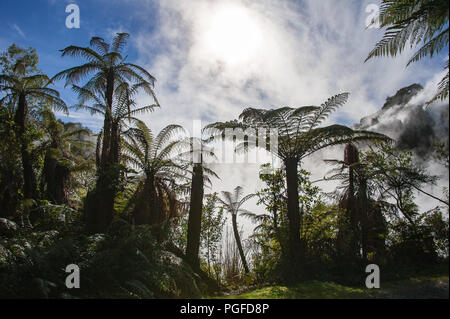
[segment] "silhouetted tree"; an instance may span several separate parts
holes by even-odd
[[[182,131],[182,127],[177,125],[170,125],[162,129],[155,137],[151,131],[143,122],[139,122],[136,128],[129,128],[124,134],[126,138],[123,142],[123,159],[143,173],[142,179],[139,183],[136,191],[134,195],[130,200],[130,204],[134,221],[138,225],[142,224],[159,225],[165,221],[176,216],[178,212],[178,202],[176,198],[176,179],[185,179],[185,166],[176,161],[177,149],[180,143],[179,139],[174,138],[176,134]]]
[[[204,191],[205,183],[211,183],[209,176],[218,178],[217,174],[214,171],[207,167],[203,160],[203,156],[214,156],[208,148],[204,140],[192,138],[188,140],[190,150],[188,155],[190,159],[188,163],[192,169],[191,174],[190,200],[188,220],[186,254],[187,258],[194,267],[199,267],[199,255],[201,231],[201,226],[203,207]]]
[[[127,62],[121,53],[129,36],[127,33],[118,33],[113,39],[111,46],[99,37],[93,37],[90,42],[90,47],[69,46],[62,50],[62,56],[82,57],[86,59],[88,63],[62,71],[54,76],[52,80],[66,79],[66,86],[77,83],[90,74],[94,74],[83,87],[73,86],[74,90],[79,94],[79,104],[83,105],[89,100],[94,103],[93,109],[94,113],[100,104],[104,116],[101,151],[98,147],[98,177],[95,190],[89,194],[86,203],[85,212],[89,219],[96,222],[89,222],[88,226],[92,232],[104,231],[112,219],[114,208],[114,201],[117,191],[116,187],[120,173],[120,168],[118,162],[119,155],[120,131],[119,123],[114,121],[113,114],[114,105],[125,105],[129,112],[131,105],[114,99],[127,99],[127,95],[131,95],[140,89],[153,97],[155,104],[148,107],[152,108],[159,105],[153,90],[155,79],[150,73],[140,66]],[[122,88],[127,85],[126,91]]]
[[[224,134],[227,128],[254,129],[245,131],[247,135],[257,134],[253,137],[257,142],[258,147],[267,148],[266,135],[262,141],[258,139],[258,131],[270,129],[275,129],[278,134],[278,147],[269,149],[272,153],[283,161],[286,172],[287,188],[287,215],[289,223],[287,260],[286,277],[290,280],[301,277],[299,267],[302,263],[304,251],[300,236],[302,216],[299,205],[298,191],[298,168],[303,158],[321,149],[331,146],[356,141],[376,139],[385,139],[384,135],[372,132],[362,131],[355,131],[345,126],[339,125],[332,125],[324,127],[318,127],[328,116],[332,112],[345,103],[348,97],[348,93],[342,93],[331,98],[320,106],[307,106],[296,108],[285,107],[271,110],[248,108],[240,115],[241,122],[235,121],[223,123],[215,123],[208,126],[212,133],[217,135],[217,129],[220,134]],[[244,150],[250,146],[249,141],[244,141],[237,147]]]
[[[242,197],[242,193],[243,189],[241,186],[237,186],[232,193],[227,191],[221,191],[222,197],[218,199],[222,204],[224,209],[232,215],[232,223],[234,236],[245,273],[249,273],[249,268],[246,260],[239,233],[237,222],[237,218],[240,213],[248,213],[250,212],[240,207],[245,203],[245,202],[256,195],[254,194],[250,194]]]
[[[65,103],[59,96],[59,92],[46,86],[50,79],[45,74],[35,74],[29,75],[27,70],[26,60],[18,60],[15,65],[12,73],[0,74],[0,90],[7,92],[2,99],[3,104],[5,102],[15,105],[14,121],[16,128],[16,134],[20,144],[24,183],[24,198],[37,199],[37,179],[33,167],[33,160],[30,148],[31,142],[27,136],[27,131],[30,109],[37,108],[40,102],[45,103],[58,110],[67,112],[67,107]]]
[[[66,123],[56,120],[55,115],[49,110],[42,111],[42,122],[48,139],[40,146],[45,152],[42,174],[42,181],[41,189],[45,194],[45,198],[57,204],[69,204],[69,194],[73,172],[93,169],[93,161],[75,152],[93,145],[89,139],[90,133],[89,129],[81,128],[78,124],[72,123]]]

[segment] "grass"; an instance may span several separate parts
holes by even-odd
[[[364,295],[365,291],[360,288],[349,287],[330,282],[311,281],[311,282],[302,283],[294,287],[280,286],[271,286],[262,288],[236,295],[225,296],[224,299],[286,299],[321,298],[355,298]]]
[[[385,283],[381,282],[381,289],[370,289],[358,287],[352,287],[330,282],[312,281],[303,283],[293,287],[281,286],[271,286],[258,289],[239,294],[226,296],[214,297],[217,299],[340,299],[395,298],[448,298],[449,275],[445,276],[431,276],[411,278],[411,279]]]

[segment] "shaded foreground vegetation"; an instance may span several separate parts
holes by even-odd
[[[0,55],[0,273],[0,298],[200,298],[251,286],[271,286],[236,296],[244,298],[346,298],[403,296],[400,286],[410,292],[433,279],[408,279],[420,270],[445,276],[448,295],[448,272],[442,272],[441,267],[448,268],[449,246],[448,187],[438,194],[428,193],[427,186],[436,184],[440,177],[429,173],[412,150],[398,149],[394,140],[382,134],[335,124],[322,126],[328,116],[346,103],[349,93],[337,94],[318,106],[286,107],[271,110],[248,108],[234,121],[212,123],[203,129],[203,138],[185,137],[181,126],[169,125],[156,134],[138,116],[160,108],[154,90],[154,77],[144,68],[129,62],[123,54],[129,34],[118,33],[110,43],[94,36],[87,47],[70,46],[62,50],[62,56],[82,58],[84,63],[59,73],[51,79],[38,69],[38,56],[35,50],[12,46]],[[261,166],[260,179],[264,186],[253,194],[244,194],[242,187],[236,186],[232,192],[207,193],[211,180],[218,177],[204,158],[215,155],[210,143],[212,139],[222,142],[228,129],[246,129],[246,136],[230,138],[237,144],[236,151],[247,152],[256,147],[270,152],[281,160],[283,167]],[[101,116],[103,123],[102,131],[95,133],[77,123],[65,123],[56,119],[54,110],[68,112],[69,108],[50,85],[63,79],[78,97],[78,103],[70,107]],[[338,184],[334,192],[325,194],[302,166],[304,160],[313,153],[332,146],[342,146],[342,154],[324,162],[330,168],[321,181]],[[365,281],[365,266],[374,263],[380,266],[386,286],[375,292],[360,287]],[[448,145],[447,141],[435,141],[431,158],[448,172]],[[65,269],[68,264],[77,264],[81,271],[81,288],[67,290]],[[415,201],[417,192],[435,200],[438,206],[423,213]],[[244,238],[239,226],[243,217],[257,224],[249,238]],[[246,201],[254,197],[265,211],[259,214],[245,209]],[[270,148],[268,130],[277,130],[278,148]],[[137,105],[138,94],[146,96],[152,101],[150,105]],[[444,87],[437,98],[446,98]],[[231,230],[225,225],[231,216]],[[382,55],[384,48],[371,55]]]

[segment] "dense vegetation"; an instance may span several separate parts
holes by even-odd
[[[273,284],[295,285],[292,289],[277,285],[281,297],[297,296],[306,286],[295,286],[300,283],[346,289],[345,297],[360,293],[365,281],[365,266],[374,263],[381,267],[384,279],[400,280],[421,271],[448,264],[449,248],[448,189],[443,189],[442,196],[428,193],[425,186],[436,184],[439,177],[431,174],[415,160],[413,151],[397,149],[395,141],[382,134],[352,129],[342,125],[321,125],[330,114],[346,103],[349,94],[345,93],[331,97],[319,106],[289,107],[269,110],[248,108],[234,121],[213,123],[204,128],[206,137],[202,140],[182,137],[183,127],[171,124],[155,134],[138,116],[160,108],[154,89],[155,79],[145,68],[127,61],[124,55],[128,34],[118,33],[110,44],[98,37],[93,37],[87,47],[70,46],[62,50],[62,56],[82,58],[85,64],[66,69],[51,78],[39,71],[37,51],[12,45],[0,55],[0,241],[0,298],[94,298],[168,298],[200,297],[249,286]],[[219,177],[202,158],[215,155],[208,147],[211,136],[224,138],[229,128],[253,129],[254,135],[237,142],[237,151],[250,151],[250,137],[258,141],[254,146],[266,149],[266,137],[260,139],[259,130],[276,129],[278,133],[278,148],[267,150],[282,161],[281,169],[262,164],[259,178],[265,185],[254,194],[243,194],[242,186],[223,193],[207,193],[211,179]],[[95,133],[78,123],[65,123],[57,118],[55,111],[68,113],[69,108],[52,85],[61,80],[78,96],[78,104],[70,107],[102,116],[103,128]],[[320,149],[342,145],[342,158],[331,159],[322,164],[330,169],[322,180],[339,184],[334,193],[324,193],[311,179],[311,173],[302,167],[302,161]],[[75,263],[81,270],[81,288],[72,290],[66,287],[66,267]],[[416,191],[432,198],[440,205],[429,211],[421,212],[415,200]],[[435,160],[448,169],[448,145],[436,142]],[[242,219],[252,220],[257,225],[249,238],[243,238],[239,226]],[[254,196],[266,211],[260,215],[245,209],[246,201]],[[149,105],[138,105],[136,97],[140,94],[148,95],[153,102]],[[340,288],[340,284],[355,285],[360,288]],[[226,225],[230,216],[231,231]]]

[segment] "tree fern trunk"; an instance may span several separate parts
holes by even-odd
[[[112,144],[111,146],[112,133],[112,112],[114,89],[114,77],[111,72],[107,78],[105,95],[108,112],[105,112],[103,131],[102,150],[100,157],[100,164],[98,168],[98,176],[94,192],[90,193],[89,199],[86,203],[87,225],[89,230],[96,232],[104,232],[112,220],[114,209],[114,201],[116,193],[116,189],[118,180],[116,173],[119,174],[117,165],[115,165],[111,152]]]
[[[194,164],[191,188],[191,193],[188,224],[186,254],[188,261],[195,267],[199,267],[199,251],[200,245],[201,223],[203,204],[204,187],[203,182],[203,168],[201,163]]]
[[[28,149],[28,142],[25,135],[26,129],[26,119],[28,111],[27,107],[26,98],[23,94],[19,95],[17,110],[15,114],[14,121],[17,126],[17,131],[20,142],[22,165],[23,169],[24,189],[24,197],[26,198],[37,199],[37,186],[36,177],[33,168],[32,157]]]
[[[362,256],[364,261],[368,260],[367,259],[368,253],[368,219],[369,203],[369,199],[367,195],[367,183],[364,179],[360,184],[358,194],[358,199],[360,212],[359,212],[361,223],[361,240]]]
[[[287,195],[288,199],[287,206],[287,213],[289,225],[287,259],[286,277],[289,279],[293,279],[299,275],[303,253],[300,241],[301,217],[299,208],[298,189],[298,161],[295,159],[287,159],[285,162],[286,169],[287,189]]]
[[[138,192],[135,199],[135,206],[132,214],[133,214],[134,223],[137,225],[151,224],[151,218],[152,212],[155,208],[153,203],[155,199],[154,188],[154,180],[152,176],[148,173],[145,181]]]
[[[22,142],[21,150],[22,164],[23,168],[24,186],[24,198],[37,199],[36,188],[37,184],[35,175],[32,164],[32,159],[30,154],[27,149],[26,143]]]
[[[237,216],[236,214],[232,214],[232,222],[234,235],[238,249],[241,259],[245,272],[247,275],[249,273],[249,269],[248,266],[243,249],[239,233],[237,225]]]
[[[103,141],[101,159],[101,166],[105,166],[109,161],[110,157],[111,145],[111,136],[112,120],[113,120],[111,115],[112,111],[113,100],[114,90],[114,78],[113,74],[109,74],[107,78],[105,97],[106,95],[106,106],[109,112],[105,112],[104,124],[103,129]]]
[[[147,213],[147,218],[148,224],[153,225],[157,223],[159,218],[160,212],[159,213],[160,207],[158,204],[158,200],[156,190],[155,180],[155,176],[151,173],[147,176],[148,182],[148,194],[149,210]]]

